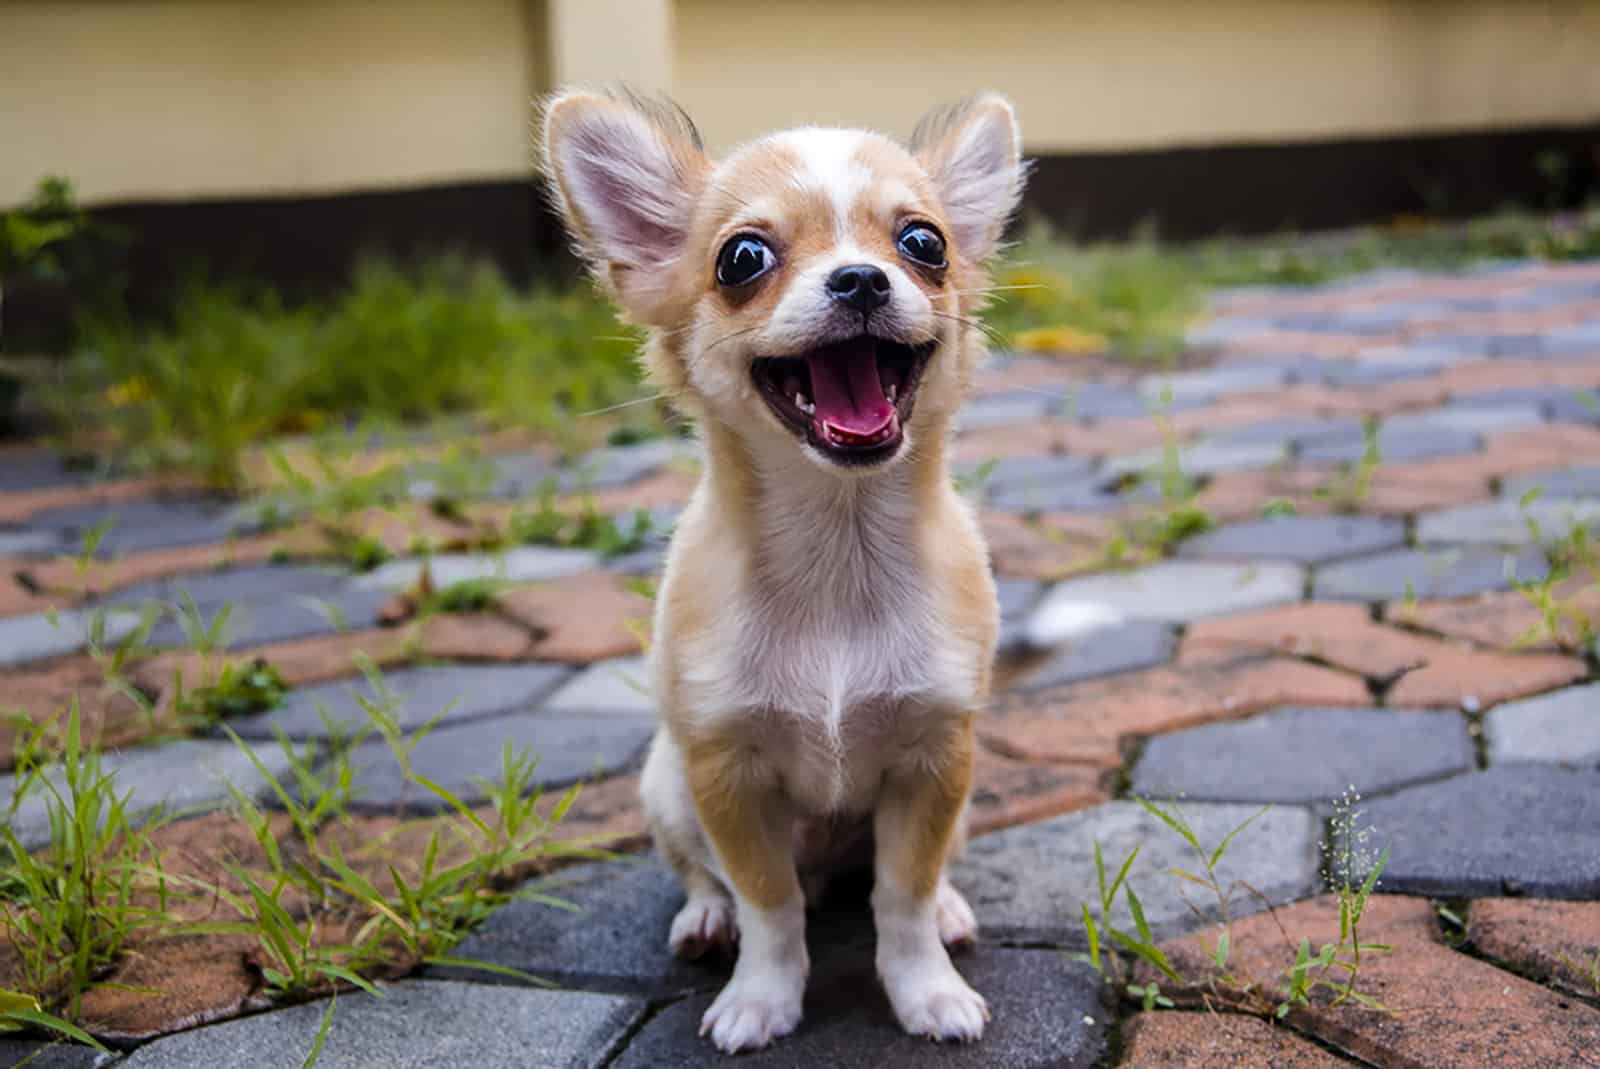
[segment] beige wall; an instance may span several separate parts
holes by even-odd
[[[0,3],[0,204],[17,200],[46,172],[70,176],[86,200],[273,194],[385,187],[526,173],[531,156],[528,135],[535,58],[529,43],[535,8],[519,0],[5,0]]]
[[[70,175],[87,201],[318,193],[526,175],[530,157],[530,99],[554,82],[624,79],[646,88],[669,87],[718,146],[797,121],[854,123],[903,133],[928,106],[972,87],[996,87],[1016,98],[1033,152],[1121,149],[1600,121],[1600,0],[286,0],[0,0],[0,205],[19,200],[45,172]]]
[[[772,127],[802,122],[854,123],[905,133],[924,108],[974,87],[998,88],[1017,100],[1031,151],[1095,150],[1480,128],[1600,120],[1600,3],[1595,0],[914,0],[767,2],[744,0],[677,0],[675,91],[712,143],[726,145]]]

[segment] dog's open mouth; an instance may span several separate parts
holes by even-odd
[[[792,357],[759,358],[753,363],[752,372],[757,388],[779,419],[835,460],[846,463],[872,463],[892,455],[902,441],[904,424],[911,418],[918,385],[936,344],[911,346],[864,335]]]

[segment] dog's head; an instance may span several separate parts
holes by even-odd
[[[863,130],[804,128],[769,135],[712,161],[687,118],[672,108],[626,95],[575,91],[555,96],[544,111],[544,167],[578,248],[630,318],[652,329],[648,362],[657,383],[694,413],[736,434],[754,450],[798,449],[839,474],[870,470],[900,457],[917,436],[942,434],[984,348],[972,314],[983,304],[984,269],[1020,194],[1023,177],[1017,125],[1010,105],[995,95],[978,96],[923,121],[909,148]]]

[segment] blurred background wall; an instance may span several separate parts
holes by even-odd
[[[133,275],[154,288],[185,263],[256,272],[284,285],[319,285],[343,273],[355,250],[458,246],[490,254],[517,278],[563,259],[531,173],[531,99],[562,82],[620,80],[677,97],[715,148],[793,122],[853,123],[905,134],[926,108],[978,86],[1011,94],[1039,169],[1026,210],[1079,237],[1123,236],[1146,221],[1173,237],[1343,225],[1408,213],[1467,214],[1518,202],[1550,206],[1552,166],[1563,172],[1557,197],[1574,202],[1593,190],[1600,150],[1600,3],[1595,0],[593,0],[8,0],[0,4],[0,206],[22,200],[45,173],[71,178],[84,202],[131,233]]]

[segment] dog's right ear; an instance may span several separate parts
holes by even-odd
[[[543,109],[541,152],[543,167],[558,206],[581,253],[632,319],[645,324],[657,324],[672,286],[671,270],[685,246],[692,206],[710,168],[697,131],[685,115],[673,105],[647,100],[629,93],[568,90],[549,98]]]

